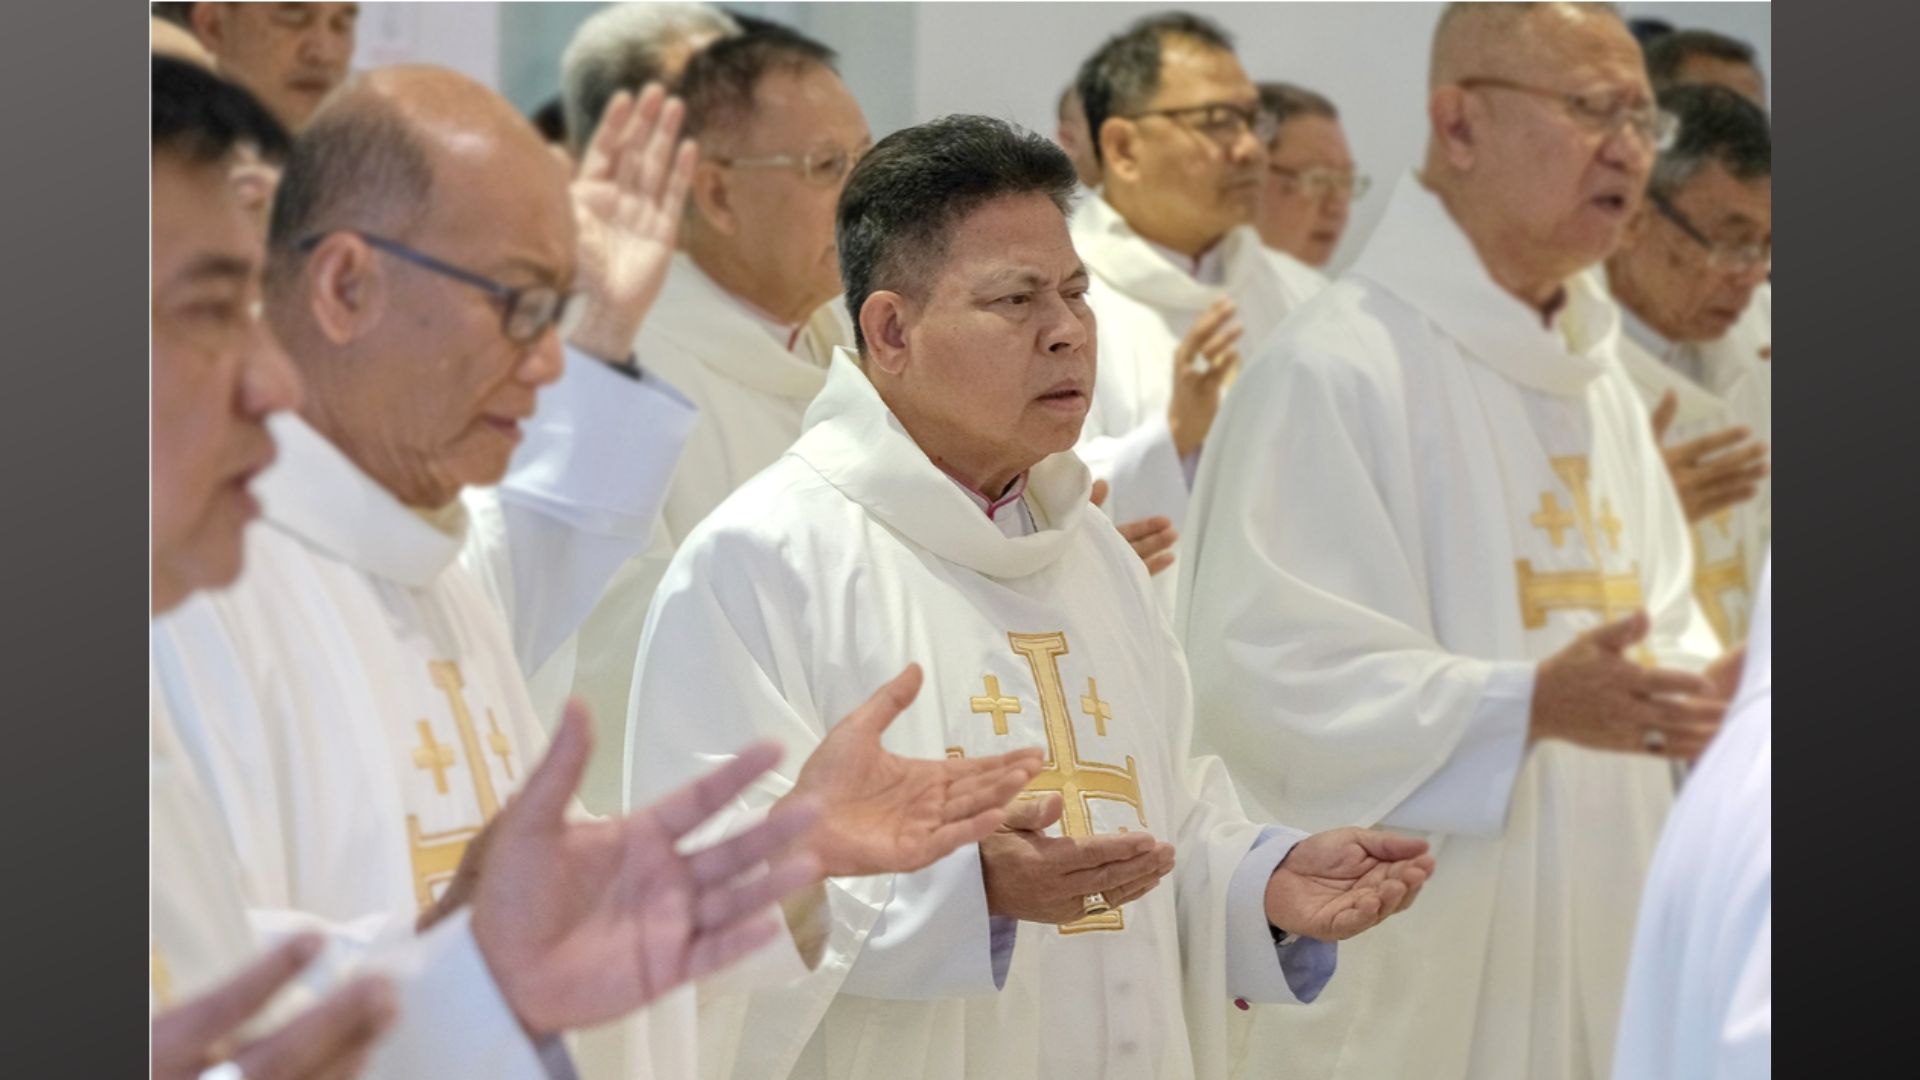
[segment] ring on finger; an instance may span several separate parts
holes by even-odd
[[[1664,752],[1667,746],[1667,739],[1664,731],[1656,727],[1649,727],[1643,732],[1642,745],[1644,749],[1651,753],[1658,754]]]
[[[1103,893],[1097,892],[1083,897],[1083,911],[1088,916],[1104,914],[1110,911],[1111,907]]]

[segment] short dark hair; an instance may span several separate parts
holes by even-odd
[[[1766,113],[1740,93],[1719,85],[1687,84],[1670,87],[1659,95],[1659,105],[1680,120],[1674,144],[1658,157],[1648,187],[1654,194],[1671,195],[1708,163],[1718,161],[1734,179],[1746,182],[1771,176],[1770,124]]]
[[[195,4],[191,2],[151,2],[150,11],[152,17],[186,28],[191,29],[191,15]]]
[[[1337,109],[1329,99],[1314,91],[1286,82],[1263,82],[1258,85],[1261,109],[1274,117],[1277,124],[1283,125],[1289,120],[1302,115],[1320,116],[1330,119],[1338,119]]]
[[[565,146],[569,144],[563,100],[559,95],[554,95],[531,114],[530,120],[545,141]]]
[[[151,74],[152,152],[175,153],[194,163],[215,163],[242,145],[251,145],[262,157],[276,161],[286,158],[290,149],[290,136],[269,111],[248,91],[194,63],[167,56],[153,56]]]
[[[1757,67],[1754,48],[1747,43],[1725,35],[1703,29],[1686,29],[1661,35],[1644,45],[1649,78],[1656,91],[1675,85],[1687,61],[1696,57],[1705,57]]]
[[[1234,48],[1232,36],[1215,22],[1190,13],[1175,11],[1144,17],[1105,42],[1082,64],[1075,82],[1085,112],[1096,162],[1105,165],[1099,131],[1108,117],[1126,115],[1144,107],[1159,90],[1163,43],[1169,38],[1187,38],[1208,47],[1231,52]]]
[[[343,228],[389,229],[416,220],[427,211],[434,183],[431,158],[414,129],[390,101],[365,95],[348,103],[341,102],[318,111],[296,142],[275,195],[269,225],[267,275],[270,287],[300,264],[298,247],[307,237]]]
[[[838,204],[836,223],[837,251],[857,348],[863,357],[867,346],[858,320],[866,298],[879,289],[919,296],[943,259],[953,227],[984,205],[1000,198],[1030,194],[1045,195],[1064,215],[1070,208],[1077,179],[1071,160],[1051,141],[1006,121],[977,115],[953,115],[897,131],[880,140],[852,171]]]
[[[736,36],[715,41],[690,58],[675,90],[687,107],[682,132],[689,136],[742,119],[753,112],[755,92],[763,79],[776,72],[797,74],[816,67],[836,71],[837,54],[827,46],[793,30],[766,23]]]

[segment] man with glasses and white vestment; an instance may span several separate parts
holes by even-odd
[[[1261,111],[1259,92],[1240,65],[1227,32],[1197,15],[1173,13],[1144,18],[1104,44],[1081,68],[1077,83],[1104,178],[1101,191],[1077,205],[1072,222],[1074,244],[1094,278],[1088,297],[1099,322],[1099,371],[1079,453],[1112,488],[1106,508],[1156,575],[1156,585],[1170,612],[1175,574],[1168,574],[1200,449],[1240,358],[1239,346],[1260,341],[1292,310],[1325,285],[1324,276],[1285,253],[1267,248],[1254,228],[1274,121]]]
[[[1241,1075],[1454,1080],[1594,1080],[1608,1075],[1640,887],[1674,793],[1672,759],[1691,760],[1713,736],[1738,673],[1694,601],[1686,523],[1640,401],[1612,354],[1618,314],[1587,272],[1615,247],[1674,123],[1656,106],[1637,44],[1610,6],[1456,4],[1439,20],[1430,75],[1430,141],[1423,171],[1400,179],[1384,217],[1352,271],[1300,311],[1267,343],[1226,404],[1199,471],[1178,620],[1196,686],[1196,750],[1229,760],[1238,790],[1263,813],[1316,829],[1336,820],[1417,831],[1432,841],[1444,866],[1417,908],[1343,951],[1341,974],[1309,1011],[1258,1008],[1240,1017]]]

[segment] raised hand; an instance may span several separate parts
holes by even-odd
[[[1085,899],[1098,892],[1108,907],[1117,908],[1146,894],[1175,866],[1175,848],[1142,832],[1101,834],[1085,838],[1048,836],[1042,831],[1059,820],[1063,804],[1058,794],[1022,801],[1010,811],[1005,826],[979,844],[989,913],[1025,921],[1053,924],[1071,923],[1089,914]]]
[[[565,812],[584,772],[592,742],[586,708],[570,702],[549,752],[497,819],[472,885],[472,929],[502,994],[525,1027],[539,1035],[616,1018],[751,952],[781,932],[771,904],[818,879],[820,863],[808,852],[781,853],[818,818],[817,809],[802,802],[779,808],[759,825],[701,851],[682,853],[677,841],[721,809],[778,760],[781,752],[769,742],[751,745],[728,764],[646,808],[619,819],[568,821]]]
[[[1217,412],[1226,383],[1241,360],[1236,344],[1245,329],[1234,317],[1238,310],[1230,299],[1221,298],[1204,312],[1178,345],[1173,356],[1174,384],[1168,423],[1177,452],[1183,457],[1201,448]]]
[[[1643,668],[1626,656],[1626,651],[1645,637],[1650,624],[1644,610],[1586,633],[1542,662],[1536,672],[1530,719],[1530,738],[1558,738],[1595,749],[1656,754],[1687,760],[1697,757],[1718,730],[1727,704],[1714,680],[1686,672]]]
[[[1282,930],[1325,941],[1346,940],[1410,906],[1436,867],[1427,842],[1383,831],[1346,827],[1312,835],[1293,846],[1270,878],[1264,895],[1268,922]]]
[[[698,154],[693,141],[676,143],[685,107],[656,83],[648,85],[637,100],[624,90],[615,94],[581,160],[572,188],[578,237],[578,279],[586,301],[583,317],[569,340],[586,353],[616,362],[629,356],[636,333],[662,287],[675,248],[683,208]]]
[[[1170,519],[1161,514],[1131,522],[1115,524],[1117,529],[1146,566],[1150,575],[1158,574],[1173,565],[1175,557],[1171,549],[1179,537]],[[1096,480],[1092,488],[1091,501],[1096,506],[1102,506],[1110,490],[1107,480]]]
[[[1677,412],[1677,397],[1671,389],[1662,398],[1652,416],[1653,431],[1690,523],[1701,521],[1725,509],[1751,499],[1757,494],[1759,482],[1770,472],[1767,445],[1751,440],[1751,430],[1743,426],[1732,426],[1668,448],[1664,438]]]
[[[342,1080],[359,1075],[375,1042],[396,1018],[392,988],[383,977],[370,975],[354,980],[270,1034],[233,1048],[233,1033],[261,1009],[318,954],[322,940],[311,934],[290,939],[206,994],[155,1015],[151,1025],[151,1076],[156,1080],[191,1080],[229,1056],[249,1080]]]
[[[988,758],[913,759],[892,754],[881,747],[881,735],[917,694],[924,678],[918,664],[912,664],[834,727],[804,764],[787,799],[809,799],[821,809],[820,820],[807,842],[829,877],[915,871],[993,832],[1003,822],[1006,806],[1041,770],[1043,754],[1037,747]]]

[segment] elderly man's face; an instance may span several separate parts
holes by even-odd
[[[1721,338],[1742,314],[1759,284],[1767,279],[1768,263],[1716,268],[1713,253],[1650,202],[1637,215],[1620,250],[1609,263],[1610,276],[1630,281],[1622,292],[1634,298],[1635,314],[1673,341],[1702,342]],[[1674,210],[1718,248],[1730,251],[1755,246],[1770,249],[1772,236],[1771,178],[1738,181],[1718,162],[1709,162],[1667,199]]]
[[[811,163],[810,170],[797,164],[778,167],[737,167],[729,170],[728,197],[735,225],[732,241],[756,263],[769,285],[767,298],[782,297],[784,310],[773,314],[800,319],[842,291],[835,239],[835,209],[851,166],[873,143],[862,111],[840,78],[825,66],[811,65],[799,71],[773,71],[756,88],[754,113],[738,131],[738,137],[716,136],[716,153],[735,159],[790,158]]]
[[[253,92],[291,132],[300,130],[324,97],[344,81],[354,51],[358,3],[228,3],[201,5],[194,15],[195,28],[217,57],[221,71]]]
[[[152,161],[151,320],[152,566],[155,610],[173,606],[193,590],[225,585],[241,570],[242,529],[260,510],[246,487],[271,460],[275,450],[263,422],[270,413],[298,405],[300,382],[258,315],[261,239],[243,210],[223,163],[193,163],[163,150]]]
[[[1265,243],[1318,268],[1329,262],[1348,224],[1356,167],[1338,119],[1310,114],[1293,117],[1283,125],[1268,156],[1268,168],[1257,225]]]
[[[1599,261],[1614,249],[1643,195],[1656,152],[1651,140],[1623,121],[1612,127],[1595,116],[1650,105],[1654,99],[1639,47],[1617,17],[1556,7],[1536,16],[1523,48],[1509,49],[1495,65],[1501,69],[1480,73],[1529,87],[1528,91],[1489,85],[1470,91],[1485,106],[1475,130],[1470,180],[1521,234],[1534,260],[1557,264],[1568,274]]]
[[[1260,198],[1266,150],[1252,128],[1241,122],[1209,123],[1200,112],[1144,116],[1138,120],[1137,182],[1142,196],[1154,204],[1154,216],[1162,222],[1162,233],[1219,237],[1237,226],[1254,221]],[[1162,45],[1160,88],[1142,112],[1157,113],[1223,104],[1238,107],[1251,116],[1259,109],[1259,94],[1233,53],[1174,35]]]
[[[326,380],[327,407],[335,426],[347,430],[353,457],[408,506],[437,507],[450,503],[464,486],[493,484],[502,478],[541,387],[558,379],[564,365],[558,329],[551,328],[530,343],[516,343],[505,333],[503,302],[482,289],[384,253],[374,254],[385,292],[350,379]],[[394,238],[427,255],[507,287],[570,287],[575,274],[575,228],[564,173],[530,128],[510,139],[470,129],[429,137],[436,175],[430,210],[419,226]]]
[[[1757,67],[1743,62],[1702,55],[1689,57],[1682,65],[1676,81],[1683,84],[1698,84],[1723,86],[1738,93],[1763,110],[1767,107],[1764,79]]]
[[[988,472],[1010,476],[1075,445],[1088,410],[1095,372],[1095,321],[1087,302],[1088,275],[1072,245],[1062,213],[1045,195],[1033,194],[996,199],[951,227],[945,258],[906,332],[906,371],[894,381],[911,414],[944,445],[968,445],[970,460],[993,463]]]

